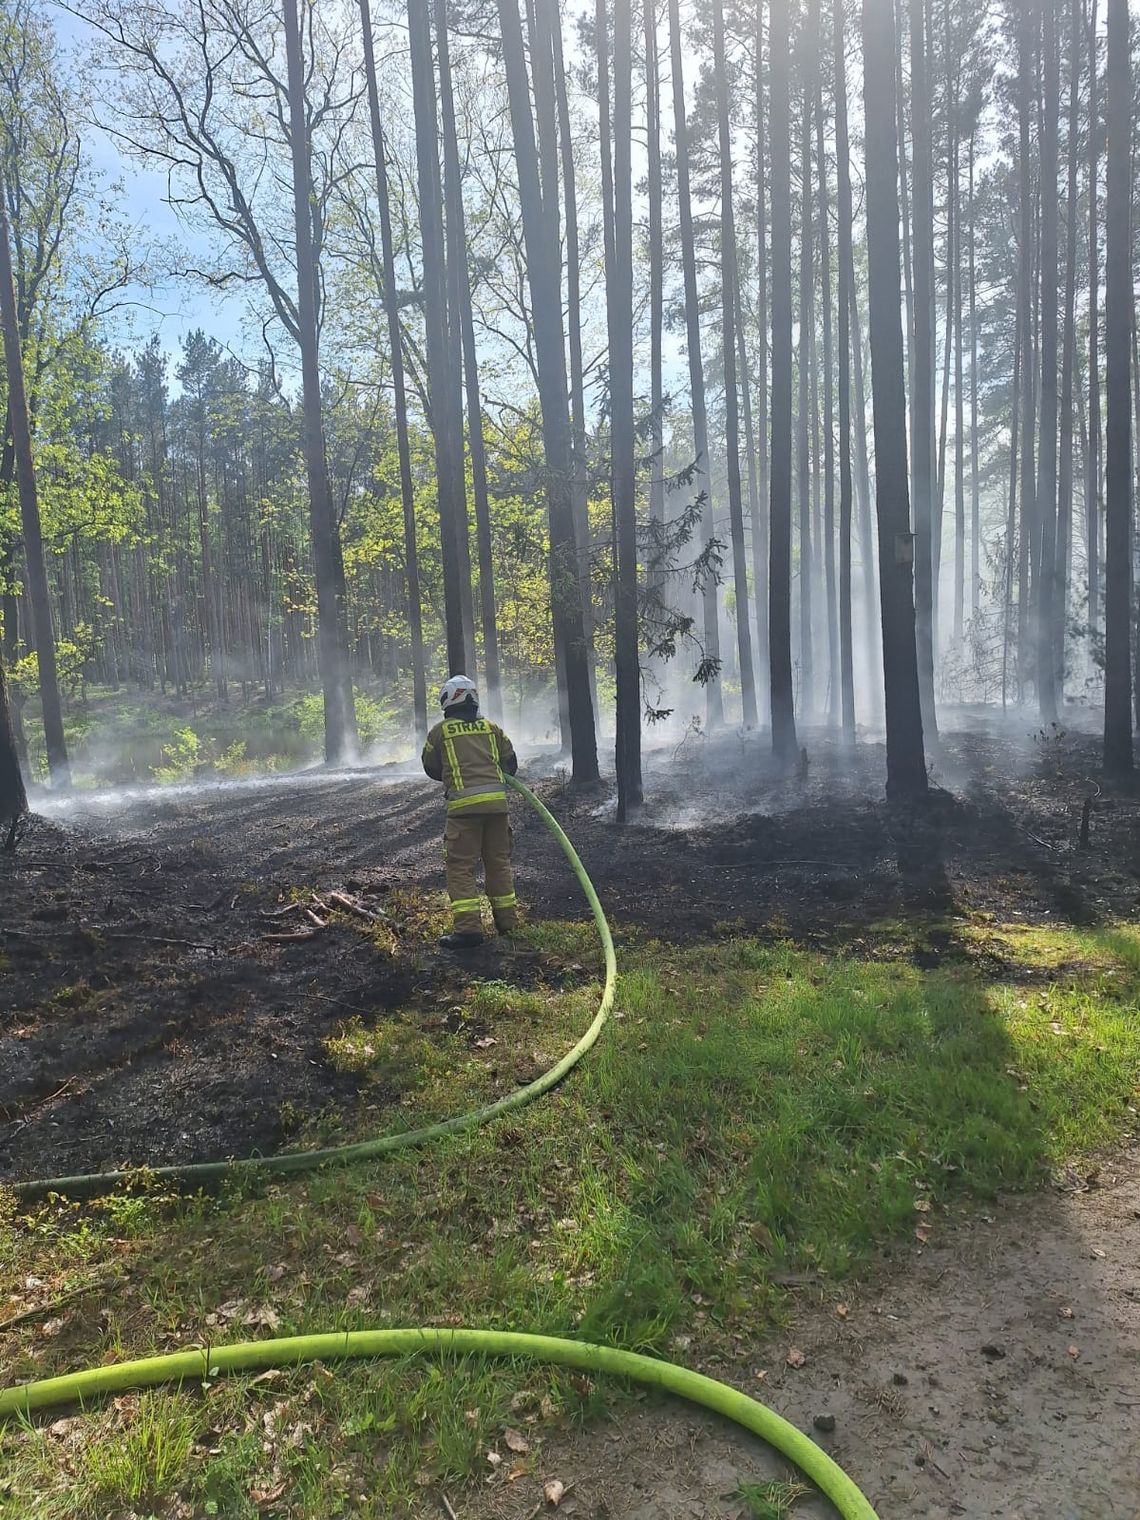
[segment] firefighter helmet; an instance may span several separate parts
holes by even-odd
[[[440,691],[440,705],[444,712],[461,705],[469,698],[478,704],[478,690],[475,682],[465,675],[461,674],[450,677]]]

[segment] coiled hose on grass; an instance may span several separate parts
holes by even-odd
[[[547,1336],[492,1330],[419,1328],[326,1333],[200,1348],[88,1369],[0,1390],[0,1418],[26,1418],[37,1411],[157,1384],[202,1381],[221,1373],[256,1371],[311,1362],[425,1353],[436,1356],[475,1354],[537,1361],[630,1378],[702,1405],[754,1433],[795,1464],[830,1499],[844,1520],[878,1520],[871,1505],[846,1473],[808,1437],[769,1408],[730,1386],[675,1364],[615,1348]],[[537,811],[566,854],[592,909],[604,952],[605,984],[595,1019],[576,1045],[554,1066],[530,1084],[494,1102],[450,1120],[356,1144],[311,1151],[151,1169],[146,1175],[181,1184],[203,1184],[245,1171],[298,1172],[362,1161],[478,1127],[534,1100],[558,1084],[596,1042],[612,1010],[616,984],[616,957],[609,925],[593,884],[568,837],[543,803],[523,783],[507,778]],[[128,1170],[30,1181],[15,1185],[16,1196],[28,1200],[54,1195],[95,1197],[138,1175]]]

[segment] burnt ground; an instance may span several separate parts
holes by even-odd
[[[437,1027],[470,977],[559,985],[587,973],[525,948],[490,946],[462,965],[434,948],[436,894],[442,887],[441,804],[434,788],[409,770],[391,769],[82,798],[37,820],[16,857],[0,857],[0,1180],[278,1149],[298,1123],[352,1112],[361,1079],[330,1064],[322,1042],[348,1016],[370,1025],[405,1009]],[[1074,733],[1028,743],[1022,727],[945,738],[932,800],[921,809],[891,807],[882,799],[883,749],[872,743],[847,756],[831,741],[809,734],[807,773],[781,780],[760,737],[690,738],[647,759],[647,805],[634,826],[617,828],[609,788],[575,796],[549,764],[539,785],[584,858],[619,935],[687,939],[744,931],[790,936],[821,946],[849,944],[883,918],[930,915],[941,923],[918,953],[932,960],[962,952],[945,924],[961,911],[1080,925],[1140,914],[1140,800],[1100,789],[1096,737]],[[522,802],[514,803],[518,886],[533,918],[582,918],[587,910],[556,844]],[[338,891],[387,920],[373,929],[358,913],[337,911],[312,939],[279,944],[264,937],[309,924],[290,904]],[[1082,803],[1092,797],[1089,846],[1077,843]]]

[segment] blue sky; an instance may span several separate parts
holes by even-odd
[[[183,280],[156,291],[138,289],[133,294],[139,304],[125,311],[109,337],[128,346],[144,342],[156,331],[170,354],[177,353],[182,338],[197,326],[238,353],[244,348],[241,326],[241,303]],[[163,175],[142,168],[137,162],[123,156],[113,139],[96,125],[84,124],[81,129],[87,159],[107,186],[119,184],[113,200],[130,225],[135,242],[139,247],[165,239],[185,243],[188,237],[205,236],[203,227],[187,227],[165,202],[166,184]],[[65,11],[53,6],[51,13],[64,54],[81,58],[87,51],[93,34],[88,27]]]

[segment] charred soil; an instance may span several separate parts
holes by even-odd
[[[571,959],[495,941],[466,960],[436,950],[443,886],[440,800],[421,777],[393,769],[84,798],[34,823],[18,854],[0,859],[0,1179],[274,1151],[324,1115],[334,1123],[360,1109],[361,1075],[329,1058],[327,1039],[348,1018],[371,1030],[400,1015],[431,1037],[474,980],[499,980],[521,987],[563,987],[592,974]],[[618,829],[608,791],[576,795],[549,765],[541,790],[579,848],[619,935],[678,941],[748,932],[873,955],[900,953],[875,927],[896,919],[928,926],[909,950],[923,965],[986,952],[955,929],[964,917],[1083,924],[1133,917],[1140,911],[1140,801],[1102,788],[1093,736],[1056,735],[1029,742],[997,733],[946,736],[931,798],[920,807],[894,808],[882,800],[882,748],[868,743],[849,753],[825,737],[808,735],[806,763],[792,779],[775,771],[759,737],[692,738],[648,758],[646,806],[633,825]],[[524,806],[514,806],[518,887],[532,919],[583,919],[587,909],[554,841]],[[372,1082],[367,1093],[376,1132],[392,1127],[384,1109],[400,1095]],[[1088,844],[1080,841],[1088,801]]]

